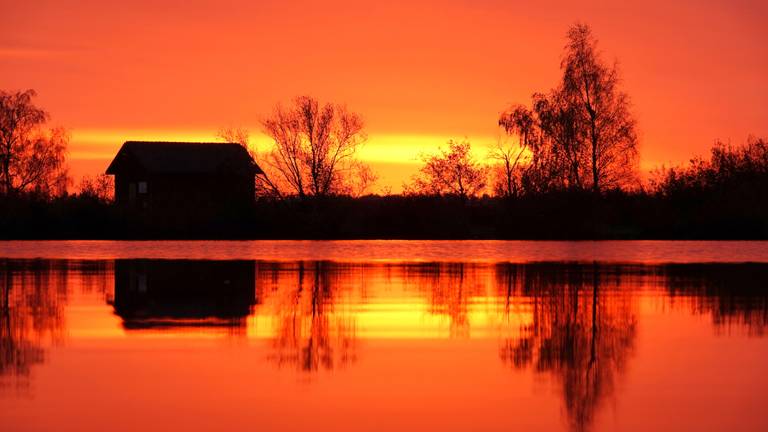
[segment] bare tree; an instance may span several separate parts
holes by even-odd
[[[69,137],[64,130],[59,128],[45,130],[44,125],[49,117],[47,113],[33,104],[31,99],[37,94],[32,90],[12,93],[0,90],[0,194],[7,195],[29,191],[48,196],[65,192],[68,180],[65,157]]]
[[[521,164],[527,159],[522,157],[526,152],[530,152],[531,146],[537,141],[536,134],[535,119],[532,112],[527,108],[521,105],[516,105],[501,115],[499,123],[508,135],[518,134],[519,138],[518,145],[511,145],[505,140],[500,139],[490,153],[488,157],[499,162],[499,166],[497,170],[499,174],[495,187],[497,195],[508,197],[517,196],[520,191],[520,178]]]
[[[223,127],[217,132],[217,137],[228,143],[235,143],[239,144],[247,150],[249,154],[257,163],[262,170],[262,174],[257,175],[255,179],[257,195],[277,196],[281,195],[280,187],[271,179],[275,178],[268,171],[267,164],[263,163],[266,159],[266,155],[258,151],[256,147],[251,145],[249,129],[239,127]]]
[[[506,139],[499,139],[495,147],[491,149],[488,155],[489,159],[496,162],[491,168],[493,179],[493,190],[496,195],[502,197],[511,197],[518,196],[520,191],[520,177],[521,171],[520,162],[524,151],[522,146],[511,144]]]
[[[458,141],[448,140],[448,149],[441,149],[437,155],[423,155],[424,165],[417,175],[413,177],[412,182],[404,187],[406,193],[434,195],[455,195],[464,198],[480,195],[485,189],[488,175],[488,167],[481,164],[474,160],[471,155],[471,147],[469,141]]]
[[[256,154],[257,150],[251,146],[250,139],[250,134],[247,128],[239,127],[221,127],[217,133],[217,137],[228,143],[237,143],[244,147],[252,156]]]
[[[338,193],[355,197],[359,197],[372,192],[373,186],[378,179],[377,175],[368,164],[356,160],[349,163],[345,169],[345,173],[340,177],[343,179],[337,188]]]
[[[113,176],[102,174],[94,176],[82,176],[80,184],[80,195],[83,196],[94,198],[101,201],[108,202],[112,200],[114,196],[114,180]]]
[[[362,163],[355,158],[356,152],[366,139],[363,120],[359,115],[348,110],[345,106],[327,103],[322,105],[314,97],[302,96],[295,99],[293,106],[286,108],[278,105],[270,116],[262,122],[265,133],[273,139],[274,147],[267,161],[275,170],[290,193],[300,197],[313,196],[325,196],[344,192],[350,175],[362,172],[354,168]]]

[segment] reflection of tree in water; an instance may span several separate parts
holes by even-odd
[[[462,263],[427,263],[427,264],[404,265],[404,277],[407,285],[415,285],[419,291],[427,293],[431,314],[449,317],[450,322],[449,333],[451,337],[470,337],[469,307],[473,297],[481,296],[485,294],[484,288],[481,280],[482,268],[474,264]]]
[[[506,291],[508,305],[522,301],[530,312],[531,318],[520,330],[520,335],[505,342],[500,351],[501,360],[517,368],[531,367],[537,372],[549,372],[562,387],[567,418],[571,429],[579,431],[589,428],[602,401],[612,394],[616,379],[621,373],[631,353],[636,333],[636,321],[629,290],[618,290],[621,274],[617,269],[592,266],[525,265],[519,266],[500,265],[497,270],[498,288]]]
[[[45,359],[45,342],[57,342],[62,339],[64,332],[64,320],[63,311],[67,296],[66,284],[68,271],[67,263],[52,261],[22,261],[0,260],[0,372],[0,386],[14,384],[20,388],[28,385],[33,366],[43,363]]]
[[[730,331],[735,328],[741,330],[752,336],[764,336],[768,327],[768,264],[681,264],[664,266],[660,270],[662,276],[661,283],[669,292],[673,305],[680,300],[698,314],[711,314],[716,329]]]
[[[353,279],[354,272],[361,269],[325,262],[298,262],[296,269],[287,269],[285,265],[277,264],[260,264],[257,284],[263,289],[273,289],[272,298],[275,302],[276,334],[273,343],[274,353],[269,357],[279,365],[293,365],[303,371],[329,370],[352,363],[356,360],[355,348],[355,324],[351,315],[339,311],[336,304],[340,293]]]
[[[95,260],[93,261],[67,261],[67,268],[73,270],[78,279],[76,283],[81,293],[94,293],[105,298],[109,297],[113,288],[113,279],[108,276],[114,273],[115,261],[109,260]]]

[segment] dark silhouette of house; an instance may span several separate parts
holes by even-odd
[[[195,217],[206,217],[230,210],[238,210],[253,204],[255,197],[255,176],[264,174],[244,147],[235,143],[148,142],[126,141],[107,169],[106,174],[115,175],[115,200],[118,207],[172,222],[186,221]]]
[[[122,318],[124,329],[135,329],[187,327],[219,327],[242,328],[257,302],[255,280],[256,267],[254,261],[155,260],[116,260],[115,265],[115,287],[113,305],[115,314]]]

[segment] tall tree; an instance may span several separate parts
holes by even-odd
[[[448,149],[441,149],[438,154],[423,156],[424,164],[417,175],[413,177],[411,184],[405,186],[406,193],[437,195],[453,195],[465,198],[479,195],[485,190],[488,176],[488,168],[473,159],[471,152],[471,144],[467,141],[456,142],[451,139],[448,143]]]
[[[564,98],[572,104],[578,117],[581,128],[578,138],[585,140],[591,177],[591,189],[597,193],[606,188],[627,186],[636,179],[638,144],[635,121],[631,113],[629,96],[619,89],[619,73],[617,64],[608,65],[601,57],[597,47],[597,41],[586,24],[576,24],[570,28],[567,35],[568,41],[561,67],[563,71],[562,91]]]
[[[275,170],[290,193],[303,197],[308,196],[325,196],[344,192],[348,186],[350,178],[361,173],[359,169],[362,165],[355,157],[356,152],[366,139],[363,120],[359,115],[348,110],[345,106],[328,103],[322,105],[317,99],[307,96],[302,96],[295,99],[294,103],[289,109],[278,105],[270,116],[262,122],[265,133],[274,140],[274,148],[270,155],[268,162]]]
[[[554,189],[590,189],[598,194],[607,189],[629,187],[637,182],[638,139],[629,96],[621,90],[617,63],[609,65],[602,58],[597,48],[597,42],[588,26],[578,23],[569,29],[561,68],[563,75],[560,83],[548,93],[534,93],[528,123],[523,123],[514,115],[525,111],[517,105],[500,116],[499,123],[508,134],[517,136],[522,140],[528,135],[538,139],[529,146],[532,155],[527,170],[528,191],[544,191]]]
[[[68,137],[65,131],[59,128],[45,130],[44,126],[49,117],[47,113],[33,104],[32,99],[36,94],[33,89],[15,93],[0,91],[0,194],[7,195],[30,191],[47,196],[65,191],[68,180],[65,159]]]

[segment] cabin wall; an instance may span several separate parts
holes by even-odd
[[[116,204],[124,208],[140,210],[149,208],[149,195],[148,191],[149,179],[147,175],[137,175],[115,175],[115,200]],[[140,184],[145,183],[148,189],[140,192]]]
[[[255,199],[255,178],[251,176],[219,175],[165,174],[167,175],[115,175],[115,202],[122,208],[149,216],[156,222],[174,224],[183,224],[224,214],[241,211],[251,206]]]

